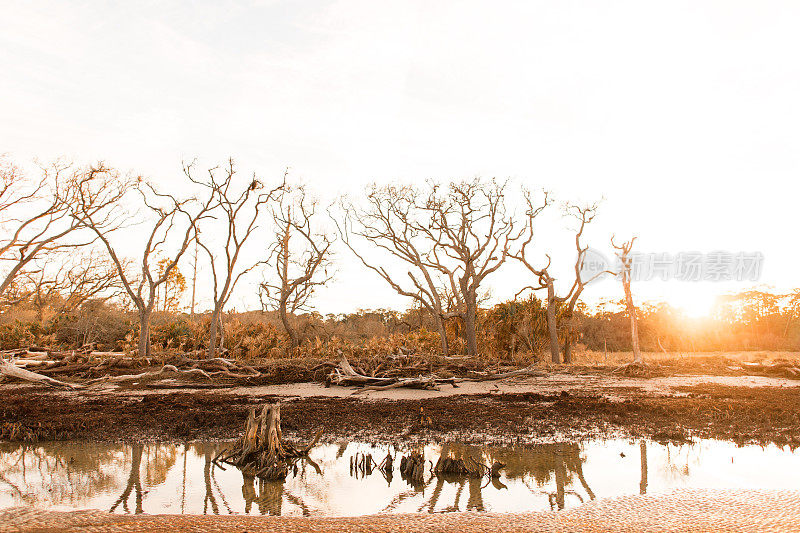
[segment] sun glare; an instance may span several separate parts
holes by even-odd
[[[702,293],[694,291],[687,291],[671,295],[668,301],[672,305],[677,308],[686,316],[690,318],[704,318],[710,316],[714,305],[716,296],[711,294]]]

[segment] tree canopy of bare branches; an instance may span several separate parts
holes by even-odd
[[[344,208],[345,218],[339,226],[344,242],[366,266],[377,273],[399,294],[415,299],[437,318],[442,339],[442,350],[448,352],[443,320],[457,316],[462,322],[467,354],[476,355],[478,351],[475,328],[480,286],[487,277],[498,270],[509,256],[509,245],[521,235],[514,231],[514,220],[507,215],[504,196],[505,184],[475,179],[470,181],[454,182],[445,185],[429,182],[424,190],[411,187],[373,187],[368,194],[366,207],[359,209],[350,204]],[[357,236],[403,262],[408,268],[409,285],[403,284],[383,265],[369,259],[351,244],[350,236]]]
[[[213,280],[213,307],[209,334],[208,353],[210,358],[215,357],[217,346],[217,331],[223,311],[241,277],[254,268],[259,262],[253,262],[242,269],[240,262],[245,245],[258,227],[259,218],[264,208],[277,199],[285,187],[285,173],[281,183],[274,187],[265,189],[263,185],[255,176],[241,185],[237,183],[234,161],[230,158],[225,168],[216,167],[208,170],[206,179],[202,180],[192,177],[193,164],[184,165],[184,173],[193,182],[206,190],[210,201],[209,215],[201,226],[205,233],[198,233],[198,244],[205,251],[211,268]],[[221,242],[217,243],[213,238],[205,238],[206,233],[219,237]],[[206,227],[212,228],[209,232]]]
[[[25,271],[21,276],[20,290],[23,298],[28,299],[36,310],[40,321],[43,316],[44,307],[56,305],[60,312],[73,311],[90,299],[108,299],[118,295],[122,289],[115,265],[98,250],[90,250],[77,254],[51,253],[36,261],[35,266]]]
[[[376,273],[398,294],[412,299],[435,318],[439,332],[443,354],[447,355],[449,351],[444,321],[449,317],[445,282],[441,272],[433,265],[433,242],[417,228],[422,222],[420,191],[414,187],[389,185],[380,187],[373,185],[368,192],[363,207],[350,202],[342,202],[343,218],[336,221],[341,239],[362,264]],[[407,269],[406,276],[393,274],[384,259],[369,254],[376,250],[399,262]]]
[[[140,266],[126,268],[127,263],[101,222],[112,215],[106,212],[98,212],[90,210],[86,200],[82,199],[78,206],[83,222],[94,232],[105,247],[117,270],[117,274],[126,293],[137,309],[140,326],[138,346],[138,354],[143,357],[150,356],[150,320],[157,301],[159,288],[170,279],[170,275],[191,243],[196,237],[198,222],[207,215],[212,206],[213,195],[202,201],[192,198],[181,199],[173,195],[161,192],[152,184],[141,178],[126,192],[133,197],[126,196],[122,200],[133,202],[138,200],[149,217],[139,223],[144,227],[149,226],[143,248],[135,260]],[[122,211],[122,204],[109,205],[108,211]]]
[[[419,227],[435,244],[433,248],[434,266],[446,275],[454,303],[454,312],[462,321],[467,354],[478,355],[477,341],[475,332],[479,289],[486,279],[503,265],[509,256],[510,245],[522,235],[515,231],[513,217],[509,216],[505,203],[505,183],[475,179],[470,181],[452,182],[444,186],[434,185],[424,205],[424,211],[430,215],[430,225]]]
[[[104,233],[111,233],[122,221],[109,208],[117,203],[125,192],[124,182],[117,173],[101,164],[87,168],[77,168],[67,164],[58,162],[42,168],[41,176],[37,179],[31,179],[16,166],[3,158],[0,162],[0,224],[3,234],[0,238],[0,260],[6,266],[0,278],[0,297],[4,296],[15,281],[26,272],[36,258],[47,253],[84,246],[94,240],[94,235],[87,230],[87,220],[90,216]]]
[[[319,225],[318,205],[316,201],[308,199],[305,188],[300,186],[286,191],[272,208],[271,212],[275,228],[274,239],[270,250],[268,264],[274,264],[275,275],[260,285],[262,305],[270,304],[276,308],[287,335],[290,337],[291,347],[296,349],[300,340],[297,332],[292,326],[288,316],[301,311],[309,311],[308,303],[316,288],[326,284],[333,276],[328,272],[331,262],[331,247],[333,240]]]

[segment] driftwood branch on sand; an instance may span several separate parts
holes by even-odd
[[[25,369],[9,361],[4,360],[0,360],[0,374],[30,382],[41,383],[49,386],[73,389],[82,388],[83,386],[62,381],[37,373]]]
[[[368,376],[356,371],[343,354],[339,365],[333,368],[332,372],[327,377],[326,384],[330,384],[342,386],[358,386],[363,387],[354,393],[372,390],[377,391],[403,387],[430,390],[439,390],[439,385],[445,383],[457,387],[457,380],[453,378],[441,378],[435,375],[414,377],[380,376]]]
[[[176,386],[187,386],[199,378],[207,383],[219,377],[246,383],[262,376],[261,372],[242,362],[221,357],[203,358],[204,353],[197,352],[150,358],[137,356],[131,353],[94,351],[90,345],[81,349],[63,351],[34,347],[0,351],[0,359],[7,358],[0,365],[0,377],[8,377],[53,386],[68,388],[78,388],[84,386],[59,380],[55,376],[68,376],[90,385],[105,383],[155,382],[163,378],[188,378],[187,383],[175,383]]]

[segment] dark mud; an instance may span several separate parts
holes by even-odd
[[[320,398],[283,399],[283,428],[288,437],[304,438],[321,425],[327,439],[349,438],[374,441],[409,440],[452,440],[502,443],[543,441],[558,438],[584,438],[608,435],[645,437],[660,441],[679,441],[696,437],[726,439],[741,443],[771,443],[794,446],[800,444],[800,394],[792,388],[704,385],[679,388],[686,395],[668,396],[649,395],[641,390],[626,391],[623,399],[563,392],[559,394],[491,394],[407,400],[365,400],[353,398]],[[181,392],[154,391],[144,395],[115,394],[85,397],[28,387],[21,387],[0,391],[0,439],[15,441],[60,440],[137,440],[178,441],[198,439],[229,439],[239,436],[250,408],[278,399],[270,396],[237,395],[215,391]]]

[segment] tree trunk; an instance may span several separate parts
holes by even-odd
[[[446,330],[446,326],[445,321],[441,316],[436,316],[437,324],[439,333],[442,352],[443,357],[449,355],[449,348]]]
[[[219,321],[219,312],[216,308],[212,313],[209,333],[208,354],[208,358],[212,359],[216,357],[217,345],[217,329]]]
[[[477,305],[474,298],[470,298],[466,305],[466,311],[463,316],[464,327],[463,336],[466,345],[467,355],[476,356],[478,355],[478,351],[476,333],[476,321]]]
[[[574,333],[574,328],[572,322],[572,315],[566,318],[565,342],[563,350],[563,361],[566,365],[572,363],[572,340]]]
[[[291,326],[288,316],[287,309],[287,305],[285,301],[282,301],[279,305],[279,315],[284,328],[286,332],[290,339],[290,344],[292,351],[299,346],[299,339],[297,334]]]
[[[643,363],[643,361],[639,345],[638,327],[637,322],[636,310],[633,302],[630,285],[630,279],[626,277],[623,277],[623,287],[625,295],[627,308],[630,319],[631,326],[632,346],[635,363]]]
[[[552,363],[556,364],[560,364],[560,348],[558,338],[556,315],[556,301],[553,283],[551,280],[547,286],[548,291],[547,308],[546,314],[547,318],[547,323],[549,335],[551,356]]]
[[[149,310],[140,311],[139,315],[140,321],[140,332],[138,344],[138,351],[139,357],[150,357],[150,325],[152,310],[148,309]]]

